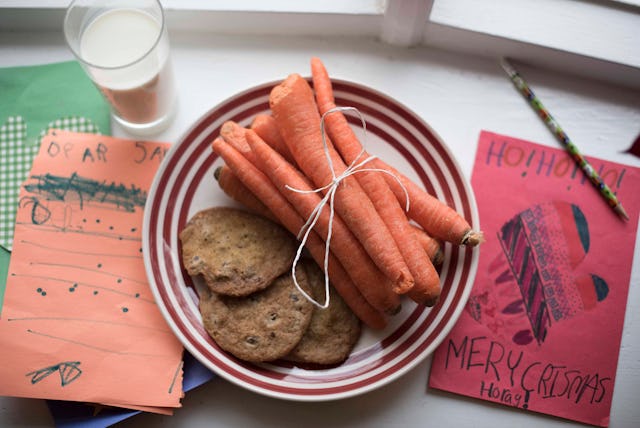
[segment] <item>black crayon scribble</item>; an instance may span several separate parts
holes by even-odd
[[[51,212],[48,208],[41,204],[38,198],[31,196],[25,196],[20,199],[19,204],[19,208],[25,208],[31,204],[31,220],[33,224],[39,225],[43,224],[47,222],[51,216]]]
[[[179,373],[182,371],[184,363],[185,362],[181,361],[180,362],[175,372],[168,390],[169,395],[170,394],[173,392],[173,389]]]
[[[29,265],[34,266],[38,266],[59,267],[63,268],[76,269],[90,272],[99,273],[103,275],[117,278],[122,277],[118,274],[109,272],[102,271],[98,269],[94,269],[83,266],[70,264],[59,263],[37,262],[30,262]],[[136,283],[143,285],[147,285],[149,283],[145,280],[140,280],[132,278],[127,278],[127,280]],[[98,264],[98,268],[102,265]]]
[[[84,203],[95,202],[102,204],[111,205],[129,212],[134,212],[136,207],[143,207],[147,197],[147,192],[133,184],[129,186],[113,181],[109,182],[105,180],[100,181],[82,177],[74,172],[68,177],[52,175],[48,173],[43,175],[33,175],[24,187],[29,192],[44,197],[48,200],[54,200],[67,202],[76,199],[82,209]]]
[[[50,375],[57,372],[59,373],[62,387],[66,386],[74,381],[82,374],[82,370],[79,368],[80,362],[78,361],[66,361],[27,373],[26,376],[31,376],[31,383],[35,384],[46,378]]]
[[[168,355],[154,354],[143,353],[123,351],[114,350],[96,346],[86,343],[75,340],[36,331],[30,329],[25,330],[32,334],[64,342],[71,343],[76,345],[81,346],[97,351],[118,355],[129,355],[145,357],[154,357],[165,358],[169,357]]]
[[[87,288],[96,289],[121,295],[137,299],[146,303],[155,304],[155,300],[152,298],[145,298],[140,296],[139,293],[132,294],[132,293],[122,291],[115,288],[103,286],[81,281],[74,281],[47,275],[19,274],[18,276],[22,278],[37,279],[54,282],[58,282],[64,284],[63,285],[76,283],[80,286],[86,286]],[[42,292],[38,291],[40,293],[44,296],[47,293],[42,294]]]
[[[82,324],[86,323],[95,324],[103,324],[109,326],[127,327],[127,328],[147,330],[169,335],[173,335],[172,331],[167,329],[124,322],[119,322],[107,320],[86,318],[70,317],[37,316],[33,317],[7,318],[7,322],[19,322],[40,321],[44,321],[78,323]]]
[[[21,240],[21,243],[37,247],[42,249],[49,250],[56,252],[64,252],[72,254],[79,254],[89,256],[111,257],[118,258],[123,258],[138,259],[142,260],[142,255],[138,254],[131,255],[127,254],[120,253],[102,252],[91,252],[76,250],[70,250],[59,246],[51,245],[47,245],[31,241]]]
[[[135,241],[141,242],[140,236],[129,236],[117,234],[110,232],[103,232],[89,231],[82,229],[73,229],[66,226],[62,226],[50,223],[51,224],[37,224],[32,222],[26,222],[16,221],[17,224],[30,229],[37,226],[39,232],[56,233],[70,233],[81,234],[90,236],[111,238],[115,240],[128,242]]]

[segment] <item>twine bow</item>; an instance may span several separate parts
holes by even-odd
[[[322,115],[320,125],[324,152],[332,175],[331,181],[324,186],[310,190],[298,189],[285,185],[287,189],[295,192],[304,194],[325,192],[324,195],[300,230],[297,237],[301,241],[297,250],[291,270],[292,278],[297,289],[305,298],[317,307],[324,309],[328,308],[330,301],[328,267],[331,241],[333,229],[333,223],[335,214],[334,203],[335,196],[338,186],[347,178],[357,173],[366,171],[375,172],[380,172],[390,175],[399,183],[405,194],[405,210],[409,211],[409,197],[406,189],[397,176],[384,169],[378,168],[362,168],[369,162],[377,158],[373,154],[361,160],[365,154],[366,130],[366,121],[358,109],[354,107],[336,107],[329,110]],[[324,283],[325,298],[324,303],[320,303],[302,289],[296,277],[296,269],[309,235],[318,221],[323,209],[328,203],[329,209],[329,221],[327,233],[323,266],[324,270]],[[362,148],[360,152],[341,174],[337,175],[335,170],[326,136],[325,125],[325,117],[331,113],[350,111],[356,112],[361,121],[364,134]]]

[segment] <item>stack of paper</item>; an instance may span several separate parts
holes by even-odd
[[[5,361],[0,367],[0,394],[5,395],[91,402],[166,413],[179,406],[182,395],[182,348],[162,317],[149,290],[142,257],[141,238],[142,215],[148,189],[167,145],[163,143],[139,142],[95,135],[54,130],[44,137],[28,178],[23,184],[17,213],[13,247],[0,323],[0,342],[5,352]]]
[[[109,107],[76,61],[0,69],[0,167],[0,344],[3,350],[0,395],[46,398],[58,427],[81,422],[104,425],[116,422],[141,411],[169,413],[179,405],[183,392],[208,381],[214,375],[183,351],[156,307],[146,281],[141,250],[142,214],[148,187],[168,147],[165,143],[140,142],[99,136],[110,133]]]

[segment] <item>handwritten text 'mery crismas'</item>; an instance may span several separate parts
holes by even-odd
[[[478,386],[480,396],[514,406],[527,408],[530,397],[534,396],[541,399],[561,399],[582,404],[586,403],[595,405],[602,402],[606,395],[611,393],[613,382],[612,378],[598,373],[588,373],[583,370],[570,367],[566,365],[542,361],[525,361],[525,352],[521,350],[508,349],[501,343],[483,336],[465,336],[457,342],[450,338],[447,343],[445,370],[460,370],[482,374],[482,379]]]

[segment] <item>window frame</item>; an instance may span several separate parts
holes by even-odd
[[[284,35],[376,38],[398,47],[425,46],[493,60],[505,56],[542,67],[640,89],[640,30],[640,13],[639,0],[536,0],[535,23],[540,22],[552,29],[546,32],[537,31],[530,18],[524,30],[521,16],[535,14],[525,7],[534,0],[503,0],[488,2],[473,0],[330,0],[315,2],[242,0],[233,2],[222,0],[163,0],[170,31],[213,33],[236,35]],[[60,31],[64,13],[69,0],[0,0],[0,34],[5,31]],[[581,20],[596,19],[605,14],[609,25],[589,32],[580,24]],[[479,17],[479,10],[491,15]],[[617,28],[614,33],[606,28]],[[552,7],[559,8],[554,15]],[[527,10],[518,14],[518,8]],[[622,35],[626,40],[617,40]]]

